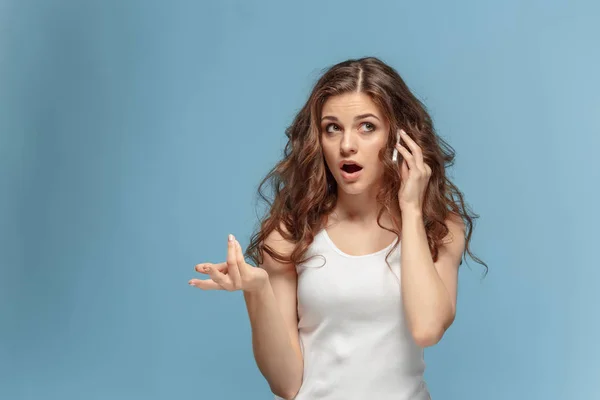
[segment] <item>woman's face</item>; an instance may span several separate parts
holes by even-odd
[[[379,185],[383,175],[383,164],[379,161],[378,154],[381,149],[386,146],[389,132],[389,124],[368,94],[352,92],[328,98],[323,106],[321,124],[321,141],[326,163],[338,185],[338,189],[350,194],[358,194],[371,187]],[[361,167],[343,167],[342,163],[348,159],[357,163]]]

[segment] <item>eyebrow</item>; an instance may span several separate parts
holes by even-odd
[[[355,121],[358,120],[369,117],[372,117],[378,120],[380,119],[372,113],[367,113],[365,114],[357,115],[354,119]],[[326,116],[322,118],[322,121],[326,119],[334,121],[339,122],[339,119],[337,117],[333,116]]]

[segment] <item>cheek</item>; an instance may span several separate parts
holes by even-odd
[[[330,167],[333,165],[331,164],[335,162],[335,157],[331,150],[332,149],[327,148],[327,146],[322,146],[322,150],[325,161],[327,166]],[[332,169],[331,167],[330,170]]]
[[[382,161],[380,160],[379,155],[380,151],[382,150],[381,146],[376,147],[378,148],[373,148],[371,153],[370,162],[369,161],[371,171],[373,175],[378,176],[379,176],[383,175],[384,171],[384,166]]]

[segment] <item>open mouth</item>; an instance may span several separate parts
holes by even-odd
[[[345,164],[342,166],[342,170],[346,172],[351,174],[359,171],[362,170],[362,167],[356,164]]]

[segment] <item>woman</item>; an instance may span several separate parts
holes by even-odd
[[[288,139],[283,158],[259,185],[259,194],[266,199],[261,190],[266,181],[271,180],[274,196],[268,215],[252,238],[246,254],[259,269],[247,264],[238,241],[231,234],[228,241],[227,261],[219,264],[203,263],[196,266],[196,271],[208,274],[210,279],[192,279],[189,284],[205,290],[243,290],[251,325],[253,349],[257,365],[278,399],[334,399],[421,400],[430,398],[424,378],[423,348],[437,343],[455,319],[458,269],[465,251],[481,263],[469,250],[473,219],[478,217],[467,212],[462,195],[446,176],[445,168],[454,160],[454,152],[435,132],[429,115],[395,70],[374,57],[341,62],[326,71],[315,86],[308,100],[286,132]]]

